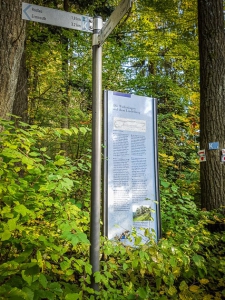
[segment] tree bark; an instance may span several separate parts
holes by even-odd
[[[22,20],[22,0],[0,0],[0,30],[1,34],[0,45],[0,108],[0,117],[8,120],[11,116],[7,115],[12,113],[13,105],[15,99],[15,95],[16,91],[21,59],[23,52],[24,48],[25,32],[25,21]]]
[[[18,116],[19,116],[21,121],[26,122],[28,121],[28,105],[27,86],[27,80],[28,80],[26,64],[26,59],[25,50],[22,55],[19,72],[15,97],[15,101],[14,99],[12,114]]]
[[[225,204],[225,165],[221,161],[221,150],[225,148],[225,40],[224,27],[223,4],[223,0],[198,0],[198,14],[199,36],[200,70],[200,148],[206,150],[206,161],[200,164],[201,196],[201,202],[202,208],[209,210],[215,209]],[[219,149],[215,150],[210,150],[209,143],[219,142]]]

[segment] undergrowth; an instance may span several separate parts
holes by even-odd
[[[0,153],[0,221],[0,299],[23,299],[27,300],[50,299],[108,299],[160,299],[187,299],[219,300],[225,298],[225,237],[223,232],[212,232],[207,229],[209,224],[224,223],[224,217],[219,211],[215,212],[200,211],[196,206],[191,196],[186,193],[179,192],[179,188],[172,184],[163,182],[161,193],[161,208],[163,236],[156,244],[154,233],[148,230],[142,231],[148,238],[148,242],[142,245],[138,236],[134,233],[135,247],[124,246],[121,242],[110,241],[102,236],[101,243],[101,269],[93,275],[100,288],[97,292],[90,288],[91,266],[89,262],[89,206],[90,184],[90,164],[89,157],[73,161],[60,151],[49,151],[49,146],[53,147],[57,140],[67,137],[76,140],[80,132],[85,136],[85,130],[77,128],[70,130],[40,128],[22,123],[16,128],[12,122],[1,121],[1,126],[5,126],[0,135],[1,142]]]

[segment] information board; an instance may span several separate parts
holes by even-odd
[[[158,181],[157,129],[157,109],[156,99],[140,96],[109,91],[105,91],[104,104],[104,203],[105,207],[104,210],[105,233],[109,239],[115,239],[120,240],[126,244],[131,244],[127,238],[134,227],[139,235],[143,235],[143,229],[147,228],[154,231],[157,240],[160,238],[160,211]],[[142,241],[145,242],[144,236]]]

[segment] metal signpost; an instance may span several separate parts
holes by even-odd
[[[101,147],[102,113],[102,47],[99,47],[98,40],[98,36],[99,32],[102,27],[102,20],[99,16],[94,19],[94,25],[92,47],[92,161],[91,196],[91,215],[90,238],[90,262],[92,266],[92,275],[96,272],[100,270],[100,217],[101,195]],[[98,290],[99,286],[94,280],[93,275],[91,281],[91,285],[94,290]]]
[[[92,266],[92,274],[100,270],[100,215],[101,193],[101,151],[102,107],[102,45],[108,36],[126,13],[131,6],[133,0],[122,0],[102,28],[102,17],[89,18],[91,17],[71,13],[59,10],[44,7],[27,3],[22,3],[22,19],[72,29],[93,33],[92,50],[92,63],[93,67],[92,74],[92,167],[91,190],[91,217],[90,240],[90,262]],[[92,277],[92,288],[98,291],[98,284],[95,283],[93,275]]]

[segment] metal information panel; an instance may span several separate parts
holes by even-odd
[[[158,177],[157,134],[157,124],[156,99],[128,94],[124,94],[106,90],[104,102],[105,105],[104,110],[105,115],[104,122],[104,152],[104,186],[105,220],[106,224],[105,229],[105,233],[109,239],[116,239],[121,241],[126,244],[130,244],[127,238],[134,227],[139,235],[143,236],[143,229],[147,228],[154,231],[156,235],[156,239],[159,239],[161,234],[159,200]],[[141,241],[145,242],[144,236]]]
[[[122,18],[126,13],[131,6],[131,0],[122,0],[113,12],[106,23],[104,25],[99,34],[99,41],[100,45],[102,45],[108,36],[116,26]]]
[[[67,12],[63,11],[26,3],[22,2],[22,19],[41,23],[52,25],[78,30],[89,32],[92,32],[93,27],[92,29],[93,18],[86,16],[81,15]]]

